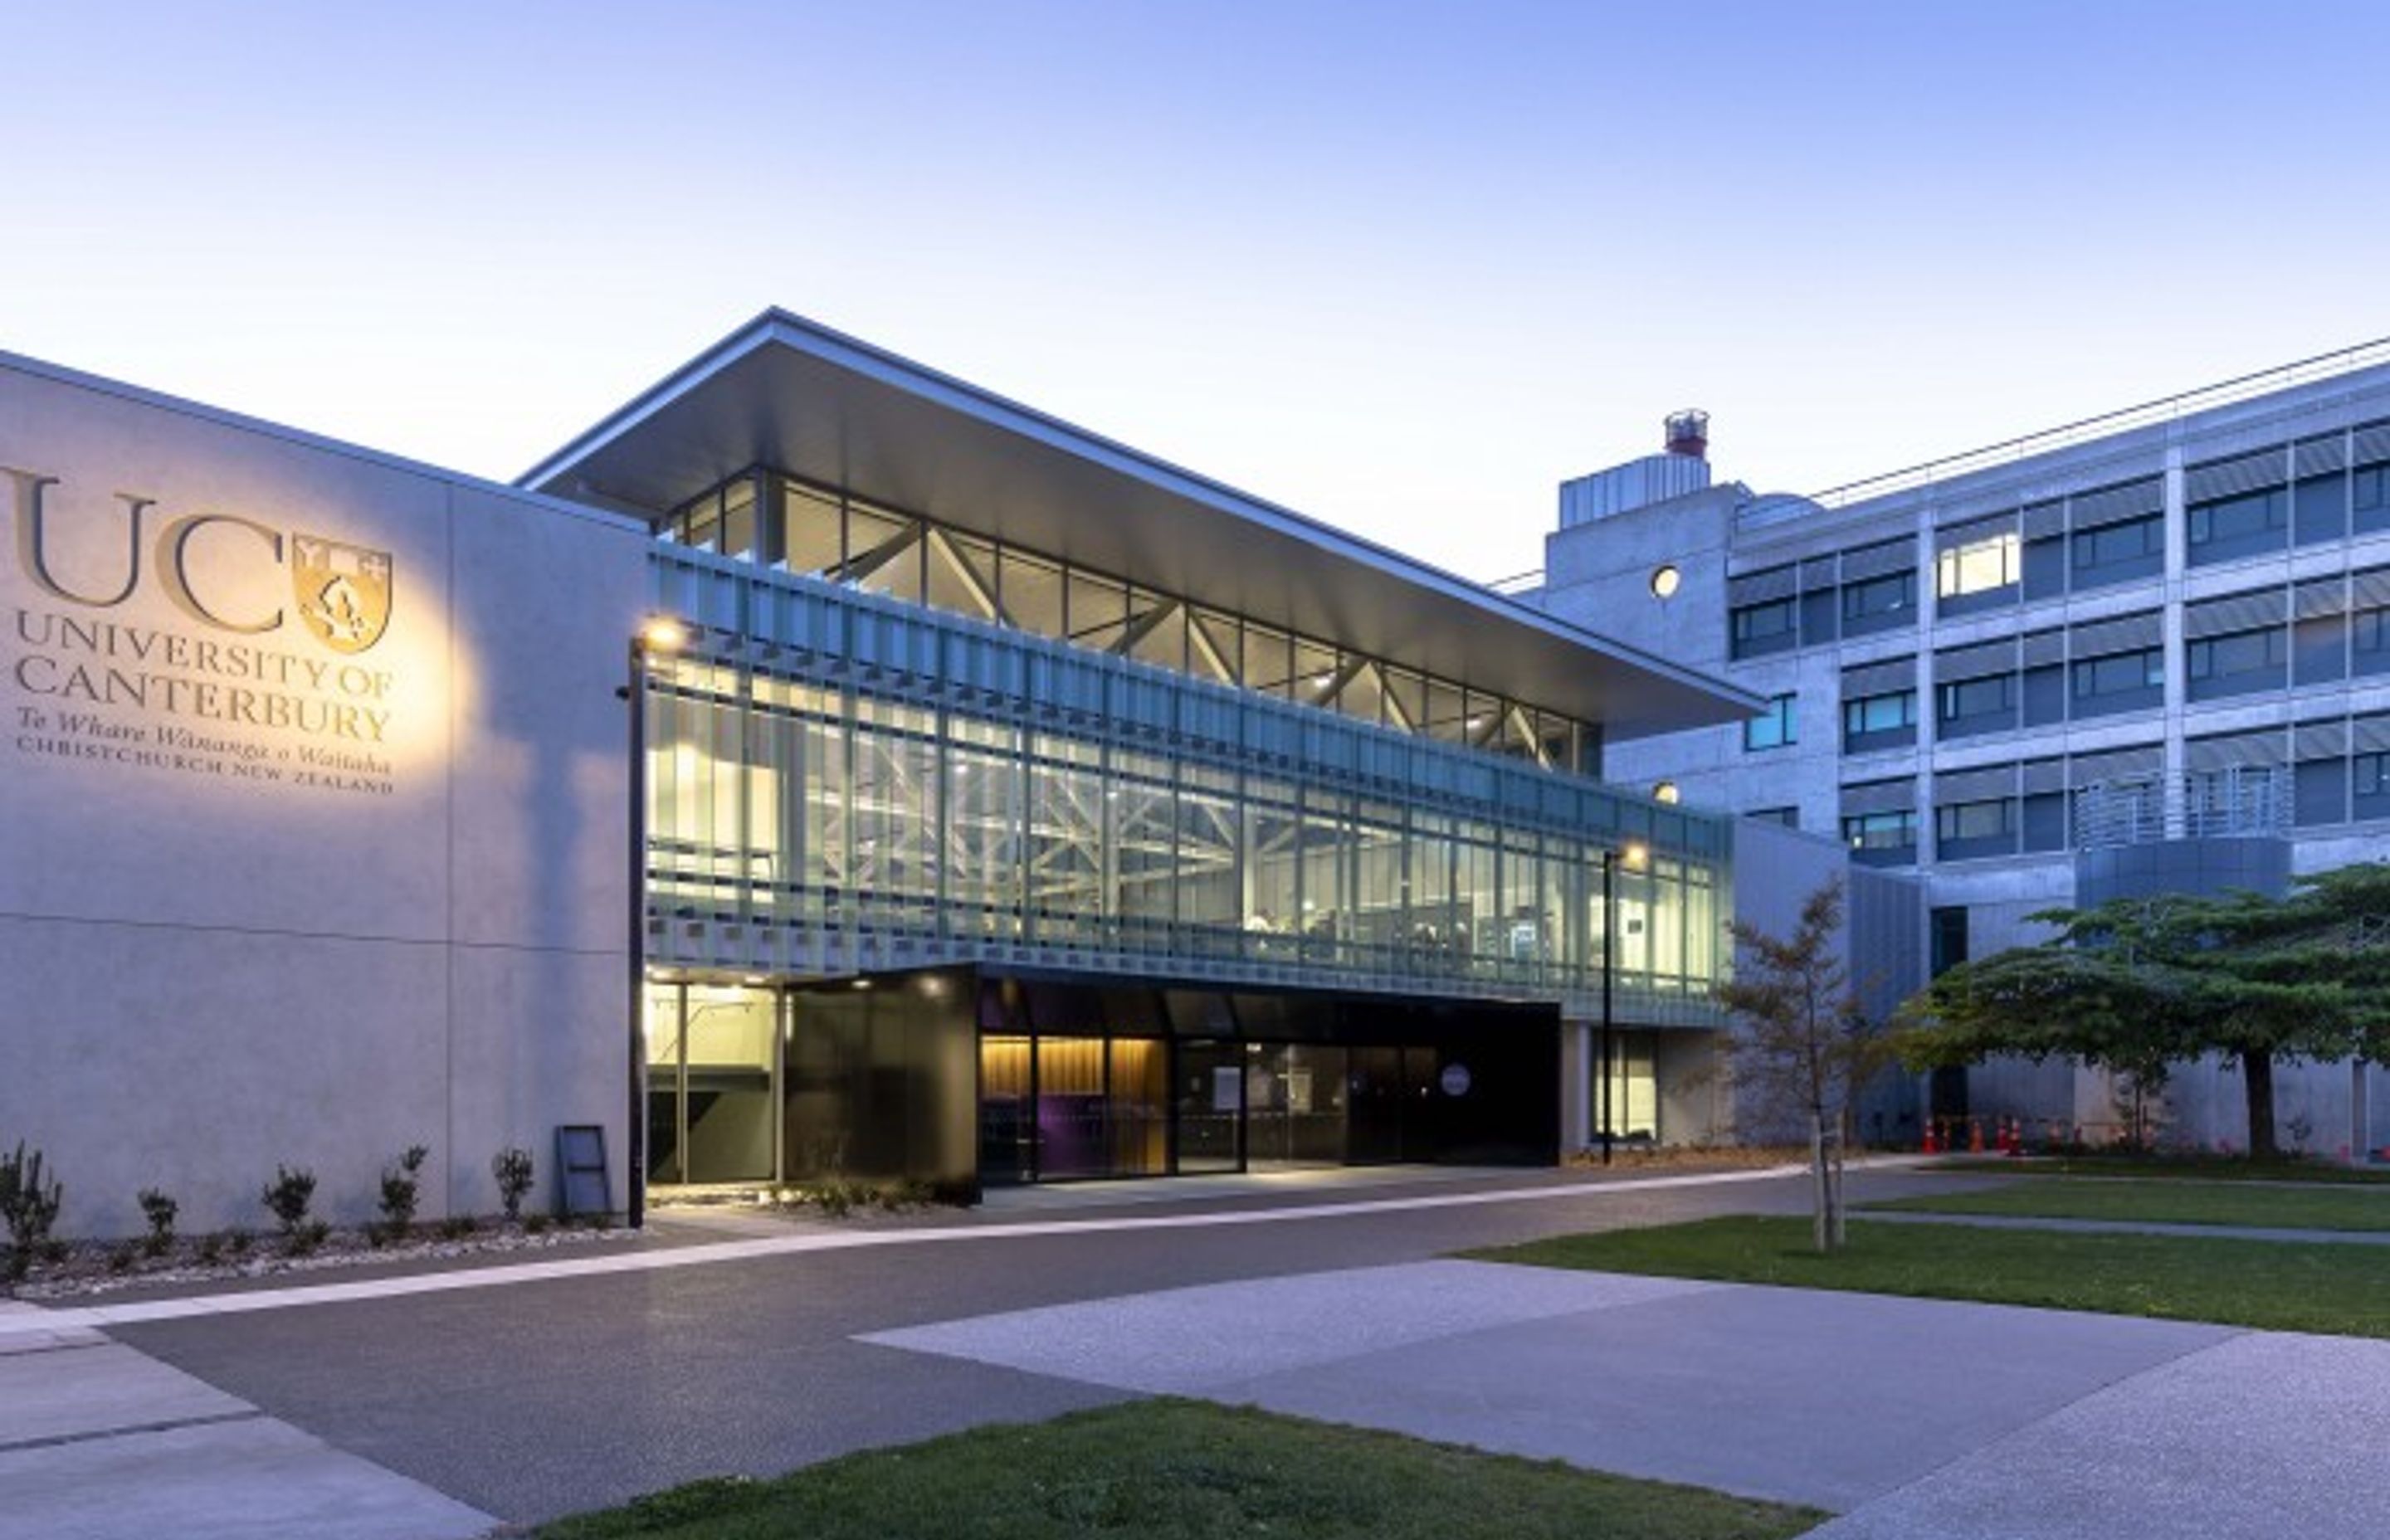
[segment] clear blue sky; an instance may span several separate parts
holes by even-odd
[[[312,4],[16,6],[0,75],[0,346],[487,475],[508,477],[765,304],[778,303],[1274,499],[1483,578],[1537,564],[1559,480],[1652,449],[1667,409],[1707,406],[1721,472],[1767,489],[1809,490],[2390,332],[2390,6],[2375,4],[1803,4],[1207,3]]]

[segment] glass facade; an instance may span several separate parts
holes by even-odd
[[[687,655],[651,661],[647,675],[649,956],[660,965],[834,975],[944,960],[1046,961],[1088,971],[1549,1001],[1587,1015],[1600,989],[1600,852],[1635,840],[1651,847],[1646,870],[1619,872],[1617,1001],[1647,1024],[1717,1025],[1708,991],[1719,964],[1726,822],[1615,793],[1599,783],[1030,635],[696,551],[666,548],[654,558],[661,608],[691,622],[700,639]]]
[[[751,471],[679,510],[650,554],[655,612],[686,622],[687,646],[636,656],[644,757],[649,1178],[662,1185],[802,1180],[838,1175],[995,1183],[1243,1170],[1274,1163],[1557,1157],[1562,1019],[1593,1017],[1609,970],[1625,1052],[1610,1090],[1621,1135],[1657,1136],[1654,1028],[1723,1026],[1711,991],[1723,959],[1729,824],[1614,790],[1577,772],[1599,756],[1599,727],[1339,644],[768,471]],[[1606,851],[1639,852],[1616,870],[1613,956],[1605,957],[1600,874]]]
[[[758,468],[733,478],[677,510],[658,531],[668,542],[990,622],[1388,727],[1565,769],[1590,772],[1599,764],[1599,729],[1554,712],[1346,648],[1327,637],[1262,622],[1126,577],[994,539],[775,471]]]

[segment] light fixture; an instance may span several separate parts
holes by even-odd
[[[1680,802],[1681,794],[1677,782],[1668,779],[1664,779],[1654,784],[1652,794],[1653,800],[1664,804],[1676,805]]]
[[[1627,841],[1622,847],[1620,853],[1620,863],[1630,870],[1642,870],[1648,862],[1650,854],[1649,845],[1640,841]]]
[[[688,644],[690,636],[687,627],[678,620],[669,616],[652,616],[642,623],[636,634],[639,646],[649,652],[664,653],[676,652]]]
[[[1649,582],[1650,591],[1654,597],[1664,601],[1669,599],[1677,592],[1681,583],[1680,570],[1673,564],[1664,564],[1652,570]]]

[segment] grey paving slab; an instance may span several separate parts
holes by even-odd
[[[59,1327],[49,1312],[29,1303],[0,1300],[0,1357],[27,1353],[40,1353],[61,1347],[86,1345],[106,1340],[98,1332],[82,1328]]]
[[[1817,1540],[2112,1540],[2121,1536],[2194,1536],[2205,1540],[2375,1540],[2390,1532],[2390,1342],[2250,1332],[2088,1397],[1812,1533]]]
[[[123,1429],[246,1414],[254,1408],[191,1376],[121,1345],[102,1341],[0,1356],[0,1451],[32,1442],[88,1435]]]
[[[1792,1290],[1736,1288],[1649,1303],[1634,1310],[1561,1316],[1484,1330],[1209,1390],[1214,1398],[1592,1468],[1844,1510],[1892,1491],[2104,1387],[2229,1338],[2229,1328]]]
[[[493,1518],[338,1450],[286,1424],[260,1418],[0,1452],[0,1540],[466,1540],[495,1528]]]
[[[1503,1324],[1597,1312],[1719,1288],[1690,1280],[1582,1273],[1451,1261],[1433,1261],[1177,1290],[1028,1310],[867,1335],[861,1341],[1131,1390],[1190,1394],[1274,1373],[1425,1342]]]
[[[1939,1302],[1440,1261],[1152,1293],[883,1332],[863,1340],[1121,1388],[1186,1393],[1841,1510],[1891,1492],[2111,1384],[2233,1338],[2234,1328]]]

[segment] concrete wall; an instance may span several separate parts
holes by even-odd
[[[1844,886],[1844,919],[1839,945],[1862,1009],[1880,1021],[1923,982],[1922,937],[1917,884],[1907,877],[1853,866],[1839,841],[1766,822],[1746,820],[1735,826],[1734,890],[1736,918],[1774,937],[1789,936],[1797,925],[1803,904],[1819,886],[1839,877]],[[1864,1086],[1855,1104],[1858,1136],[1897,1143],[1917,1128],[1915,1086],[1908,1077],[1895,1073]],[[1711,1111],[1727,1130],[1751,1140],[1777,1143],[1806,1136],[1796,1124],[1732,1086],[1729,1076],[1722,1103],[1713,1097]],[[1685,1111],[1693,1114],[1701,1104],[1698,1091]]]
[[[40,1146],[66,1185],[65,1233],[110,1235],[138,1228],[135,1191],[156,1186],[181,1200],[185,1229],[269,1223],[257,1196],[279,1161],[316,1171],[318,1213],[339,1221],[370,1215],[379,1171],[411,1143],[428,1145],[424,1216],[496,1208],[488,1162],[508,1144],[533,1150],[546,1202],[557,1123],[604,1124],[619,1205],[623,1188],[627,759],[618,677],[644,588],[642,534],[618,520],[38,366],[0,360],[0,465],[23,474],[0,479],[0,1141]],[[333,574],[350,578],[320,632],[305,613]],[[380,605],[373,553],[387,558],[387,603]]]

